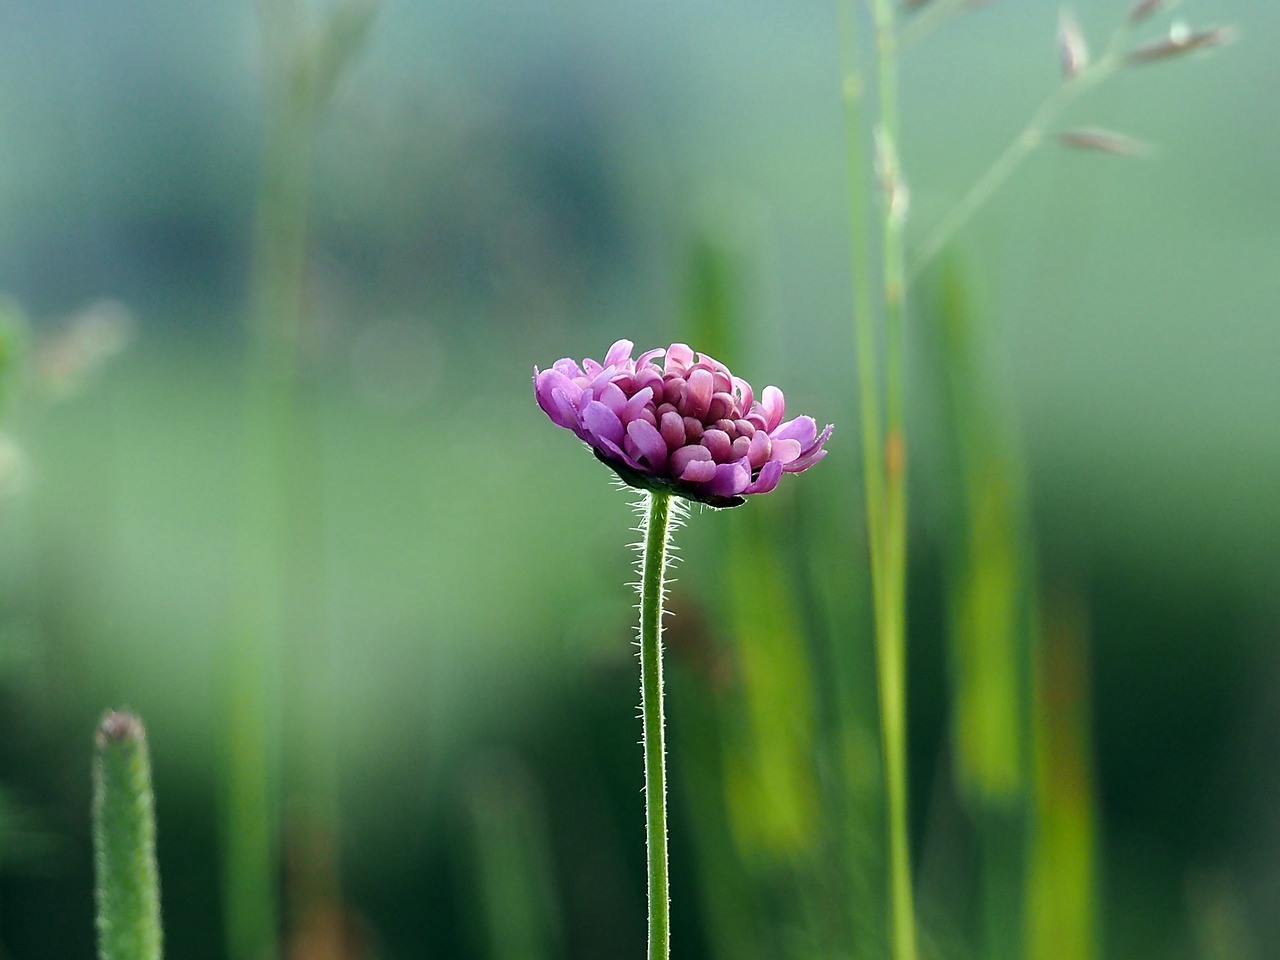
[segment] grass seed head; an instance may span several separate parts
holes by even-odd
[[[1131,51],[1128,57],[1129,63],[1140,64],[1156,62],[1196,51],[1207,50],[1225,45],[1235,40],[1235,30],[1225,27],[1212,27],[1194,31],[1187,27],[1185,23],[1178,21],[1171,25],[1168,35],[1164,38],[1140,46]]]
[[[1060,132],[1057,138],[1061,145],[1074,149],[1088,150],[1120,156],[1141,156],[1149,153],[1149,148],[1141,142],[1118,133],[1098,128],[1075,128]]]
[[[1076,76],[1088,65],[1089,57],[1087,44],[1079,25],[1070,11],[1064,8],[1059,14],[1058,35],[1060,61],[1064,78],[1070,79]]]

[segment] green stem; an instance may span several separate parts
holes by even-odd
[[[97,731],[94,764],[93,831],[96,873],[97,924],[100,960],[160,960],[162,953],[162,933],[160,916],[158,871],[156,863],[154,807],[149,758],[142,724],[130,714],[107,712]]]
[[[665,572],[671,523],[671,495],[665,492],[648,492],[641,588],[641,677],[648,868],[649,934],[648,960],[666,960],[669,956],[669,900],[662,661],[661,639]]]
[[[872,15],[876,37],[879,108],[877,149],[882,193],[882,277],[885,318],[885,429],[883,450],[877,458],[879,496],[873,501],[868,491],[869,509],[877,514],[879,545],[872,550],[873,593],[888,826],[892,955],[897,960],[914,960],[917,955],[908,822],[905,652],[906,648],[907,466],[904,414],[904,361],[906,278],[903,230],[906,216],[907,188],[898,163],[898,64],[893,0],[872,0]]]
[[[872,275],[870,231],[864,198],[867,181],[862,89],[855,61],[857,16],[852,0],[842,4],[844,79],[854,287],[854,319],[860,388],[864,481],[874,612],[881,731],[888,823],[890,930],[893,956],[899,960],[913,960],[915,953],[914,921],[906,811],[905,742],[905,500],[901,456],[887,457],[890,450],[901,452],[901,352],[895,340],[901,336],[902,288],[900,222],[895,222],[891,196],[885,196],[883,279],[886,293],[886,358],[889,362],[888,403],[892,445],[887,450],[881,412],[882,396],[868,276]],[[890,121],[896,118],[895,50],[890,32],[892,11],[882,4],[875,9],[878,47],[882,148],[892,158],[896,131],[883,125],[886,106]],[[885,169],[881,178],[898,178],[896,169]]]
[[[841,4],[842,34],[842,84],[846,118],[846,151],[849,181],[849,212],[851,228],[851,265],[853,309],[860,391],[860,405],[869,534],[873,566],[879,563],[881,530],[880,513],[883,445],[881,439],[880,388],[871,297],[872,285],[863,279],[871,274],[870,233],[865,197],[867,180],[865,143],[863,135],[864,87],[856,64],[857,46],[856,28],[857,20],[854,0],[846,0]]]
[[[224,818],[224,920],[228,955],[234,960],[250,960],[277,953],[282,712],[280,706],[289,587],[295,572],[290,566],[289,543],[297,529],[295,508],[298,354],[302,323],[309,172],[314,133],[314,106],[302,37],[306,28],[301,11],[289,0],[261,5],[264,136],[257,213],[243,413],[243,464],[241,477],[240,576],[237,628],[228,647],[228,760]]]

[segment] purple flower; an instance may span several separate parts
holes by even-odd
[[[591,447],[596,456],[631,486],[664,490],[720,508],[742,504],[744,496],[772,491],[784,473],[799,473],[825,457],[824,444],[834,428],[829,424],[819,435],[814,419],[803,415],[784,422],[784,397],[779,389],[768,385],[757,402],[751,386],[721,363],[680,343],[648,351],[632,360],[633,342],[619,339],[600,362],[585,358],[581,365],[563,358],[547,370],[533,372],[536,402],[555,424],[571,430]]]

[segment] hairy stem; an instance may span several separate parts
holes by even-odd
[[[665,492],[654,491],[647,494],[642,565],[640,645],[648,879],[649,923],[648,960],[667,960],[669,953],[669,902],[664,725],[661,639],[665,572],[671,522],[671,495]]]

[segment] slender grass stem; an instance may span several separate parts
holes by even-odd
[[[880,387],[870,283],[866,280],[871,274],[870,229],[866,203],[868,172],[866,145],[864,136],[865,90],[857,64],[857,15],[855,0],[845,0],[840,5],[841,19],[842,88],[845,113],[849,208],[851,231],[851,266],[853,309],[860,391],[860,407],[869,534],[873,567],[880,564],[881,518],[879,506],[882,500],[883,446],[881,438]]]
[[[290,713],[309,721],[310,737],[291,753],[304,755],[302,780],[330,835],[337,831],[335,778],[330,737],[316,725],[330,722],[331,711],[320,708],[327,694],[328,650],[304,618],[311,615],[322,550],[315,520],[316,431],[299,356],[303,340],[311,164],[320,116],[340,75],[367,35],[375,10],[372,0],[342,0],[317,22],[299,0],[266,0],[258,5],[261,32],[264,124],[244,390],[238,624],[228,651],[229,721],[223,850],[225,860],[224,921],[231,960],[253,960],[276,952],[280,922],[278,849],[282,771],[281,740],[299,735],[284,722]],[[310,876],[307,889],[324,890],[337,882],[330,877]]]
[[[666,960],[669,956],[669,900],[664,718],[661,640],[665,575],[671,523],[671,495],[660,491],[651,491],[647,496],[642,564],[640,645],[648,878],[649,924],[648,960]]]
[[[860,388],[865,492],[874,611],[882,744],[888,821],[890,934],[895,960],[914,960],[916,949],[909,845],[907,831],[905,686],[905,597],[906,519],[902,352],[905,287],[902,229],[906,190],[896,167],[897,115],[897,64],[892,5],[888,0],[874,0],[872,11],[875,30],[878,98],[877,148],[884,191],[881,276],[883,286],[886,381],[882,391],[871,294],[873,266],[870,223],[865,204],[868,177],[864,91],[857,65],[857,10],[852,0],[841,3],[843,76],[849,180],[854,321]]]
[[[302,27],[294,4],[283,0],[261,8],[264,75],[264,137],[255,240],[250,328],[243,413],[245,446],[241,496],[241,574],[238,628],[229,649],[230,699],[224,849],[226,863],[224,908],[228,954],[235,960],[251,960],[276,951],[279,906],[277,893],[281,714],[278,705],[281,683],[291,505],[291,471],[295,469],[297,352],[301,326],[309,172],[313,140],[313,103],[308,85],[294,81],[300,55],[295,50]]]
[[[906,540],[907,536],[906,455],[904,415],[904,329],[906,286],[903,228],[906,214],[906,188],[898,164],[898,67],[894,4],[889,0],[873,0],[872,13],[876,37],[879,114],[877,147],[883,196],[882,275],[885,318],[885,397],[886,433],[880,469],[883,479],[881,502],[874,507],[882,513],[880,564],[873,563],[873,576],[880,581],[875,597],[876,642],[888,820],[892,954],[898,960],[915,960],[916,942],[907,810],[906,750],[907,746],[905,663],[906,629]]]

